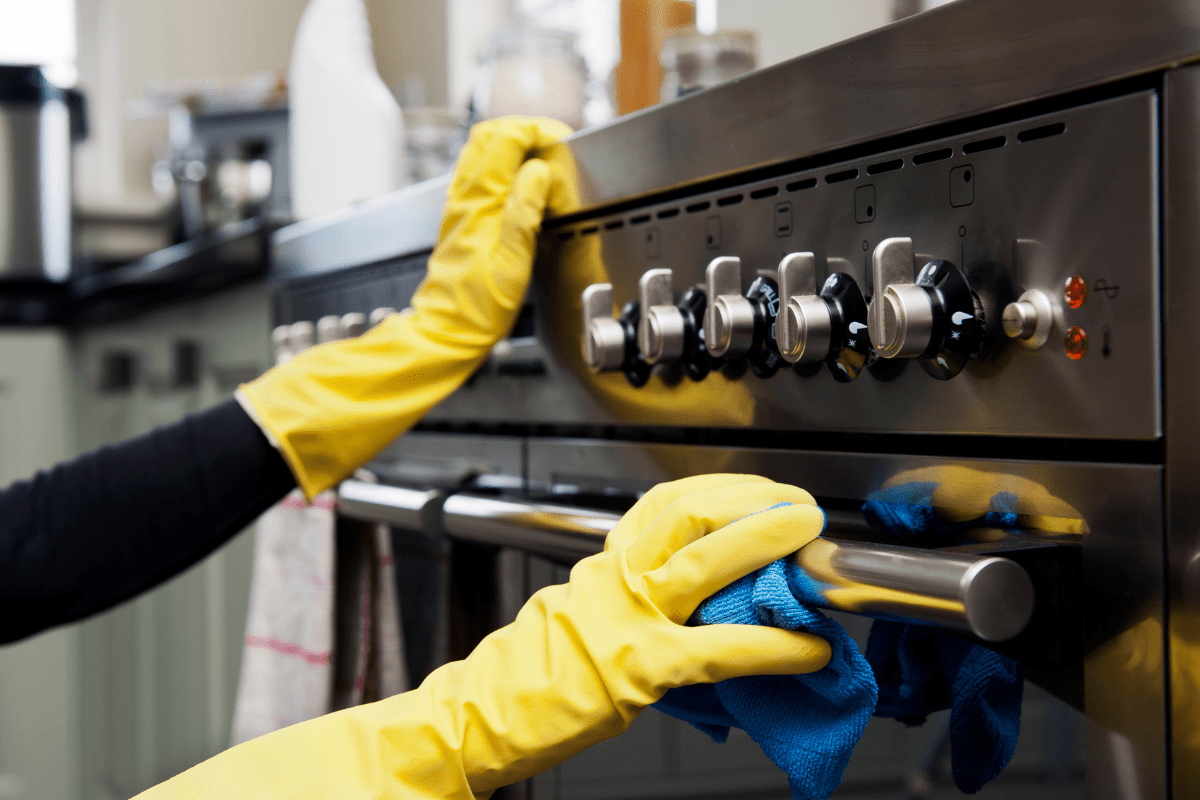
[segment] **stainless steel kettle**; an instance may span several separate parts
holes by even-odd
[[[37,66],[0,65],[0,280],[64,282],[72,276],[71,220],[72,216],[72,143],[85,134],[82,94],[50,84]]]

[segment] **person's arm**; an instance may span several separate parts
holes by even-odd
[[[513,117],[477,124],[461,157],[448,196],[439,242],[408,314],[393,315],[364,336],[314,347],[241,388],[233,401],[129,441],[101,449],[0,492],[0,644],[101,611],[154,586],[197,562],[250,522],[297,484],[311,497],[337,483],[376,454],[469,377],[513,324],[530,278],[535,239],[551,189],[550,167],[529,154],[561,139],[570,129],[552,120]]]
[[[296,485],[284,461],[238,404],[231,400],[138,437],[88,453],[0,491],[0,643],[5,643],[103,611],[172,577],[202,559],[251,522]]]
[[[566,125],[547,119],[508,117],[476,124],[461,155],[448,191],[438,244],[428,260],[426,276],[414,294],[408,312],[392,315],[360,337],[315,346],[239,389],[239,398],[289,464],[301,488],[309,498],[341,481],[413,425],[479,368],[498,341],[508,334],[520,310],[531,276],[536,239],[544,212],[555,192],[552,165],[534,155],[570,133]]]
[[[751,675],[789,675],[822,669],[831,657],[830,645],[815,635],[765,626],[733,624],[690,626],[687,621],[700,602],[730,583],[804,546],[821,532],[825,517],[807,492],[751,475],[705,475],[660,485],[646,494],[607,536],[604,552],[581,561],[572,569],[569,583],[537,591],[511,624],[487,636],[465,660],[441,666],[413,691],[293,725],[234,747],[142,794],[143,800],[239,799],[372,800],[483,800],[500,787],[531,777],[596,743],[621,733],[647,707],[675,687]]]

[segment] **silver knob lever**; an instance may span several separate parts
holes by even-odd
[[[613,290],[610,283],[591,285],[584,290],[581,297],[583,322],[582,349],[585,363],[589,370],[595,373],[621,369],[625,359],[625,332],[622,324],[612,317]]]
[[[776,320],[776,342],[781,355],[789,363],[808,363],[822,361],[828,356],[832,346],[833,332],[833,319],[827,302],[817,294],[816,269],[816,256],[812,253],[789,253],[780,263],[777,272],[780,297],[783,306]]]
[[[868,330],[872,345],[881,358],[903,358],[919,356],[929,349],[933,335],[934,319],[933,301],[925,289],[915,284],[915,263],[912,239],[896,237],[884,240],[874,250],[872,260],[874,295],[868,314]]]
[[[705,342],[708,352],[715,357],[740,357],[749,352],[753,344],[755,322],[753,305],[742,293],[741,262],[738,257],[718,257],[710,262],[706,269],[706,287],[708,303],[705,315]]]
[[[641,314],[638,327],[638,345],[644,359],[648,364],[677,360],[683,353],[685,346],[685,322],[682,312],[674,305],[673,278],[671,269],[656,269],[645,272],[639,281],[639,294]]]

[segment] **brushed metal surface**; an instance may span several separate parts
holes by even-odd
[[[573,561],[596,553],[603,549],[604,538],[620,518],[617,514],[576,507],[458,494],[449,497],[443,507],[441,523],[447,535],[482,543],[517,548],[541,555]]]
[[[731,194],[729,189],[602,218],[544,235],[531,298],[537,306],[537,334],[546,369],[540,376],[483,375],[430,413],[436,420],[709,427],[787,430],[984,434],[1153,440],[1161,434],[1158,238],[1158,99],[1148,91],[817,170],[761,181]],[[937,381],[912,362],[900,362],[903,372],[880,375],[866,369],[853,383],[839,383],[824,369],[815,373],[785,369],[765,380],[748,373],[731,380],[716,372],[698,384],[659,367],[644,388],[632,389],[620,373],[591,374],[578,351],[581,328],[580,294],[589,284],[612,283],[616,307],[637,296],[640,275],[652,268],[671,267],[677,292],[702,283],[713,257],[740,257],[742,290],[762,271],[773,271],[786,253],[814,252],[822,281],[835,266],[869,289],[872,252],[881,240],[912,236],[915,252],[961,264],[983,305],[986,353],[949,381]],[[1066,277],[1082,275],[1094,289],[1080,309],[1065,309],[1042,349],[1030,350],[1004,336],[1000,326],[1004,306],[1030,288],[1061,298]],[[709,248],[705,212],[660,218],[656,214],[736,195],[745,199],[720,208],[722,248]],[[949,205],[948,176],[968,164],[976,190],[971,206]],[[857,223],[853,213],[856,187],[871,183],[878,206],[872,223]],[[1090,334],[1092,347],[1082,361],[1067,359],[1062,342],[1071,325]],[[856,170],[865,177],[873,163],[903,158],[903,168],[854,180],[826,183],[827,174]],[[787,236],[776,236],[773,208],[777,202],[791,203],[795,223]],[[1062,134],[1020,142],[1021,132],[1062,124]],[[963,156],[963,146],[1003,136],[1005,145]],[[943,150],[952,153],[943,160],[916,165],[913,156]],[[780,193],[768,199],[750,200],[747,193],[772,186]]]
[[[912,548],[821,538],[798,551],[793,558],[815,582],[824,608],[935,626],[971,633],[987,641],[1005,642],[1023,631],[1035,610],[1033,582],[1023,568],[1006,558],[991,556],[967,556]]]
[[[334,212],[287,226],[275,232],[271,240],[271,265],[268,276],[271,281],[277,282],[302,278],[431,250],[437,242],[450,176],[437,178]]]
[[[1200,7],[1185,0],[1003,0],[959,0],[787,62],[575,134],[565,144],[577,176],[574,202],[563,210],[575,213],[755,168],[783,163],[1024,103],[1173,67],[1200,56]],[[275,235],[274,274],[278,278],[312,274],[431,249],[435,244],[447,180],[441,177],[330,215],[286,227]]]
[[[13,279],[64,281],[71,277],[71,139],[69,114],[65,100],[54,98],[41,103],[0,103],[0,278]]]
[[[1170,675],[1172,772],[1174,797],[1200,797],[1200,716],[1196,710],[1200,695],[1200,572],[1197,568],[1200,551],[1200,416],[1195,413],[1195,399],[1200,396],[1200,373],[1195,368],[1194,344],[1200,286],[1200,229],[1195,222],[1200,218],[1200,111],[1200,69],[1194,67],[1170,73],[1165,84],[1164,187],[1164,274],[1163,283],[1165,383],[1165,430],[1168,442],[1165,471],[1169,614],[1166,640]],[[1143,636],[1149,639],[1155,631],[1149,625]]]
[[[827,48],[578,134],[567,141],[577,168],[581,210],[744,170],[817,154],[1123,78],[1141,75],[1195,59],[1200,51],[1200,7],[1185,0],[1004,0],[959,0]]]
[[[370,483],[356,480],[347,480],[338,485],[337,494],[338,513],[343,516],[363,521],[385,524],[410,530],[422,530],[422,512],[428,504],[442,496],[439,492],[431,490],[423,491]]]
[[[1088,722],[1088,800],[1115,798],[1162,798],[1167,796],[1166,699],[1162,641],[1163,597],[1162,552],[1163,468],[1155,465],[950,459],[920,456],[722,448],[595,441],[538,439],[530,441],[527,470],[530,481],[573,485],[586,492],[608,487],[637,493],[659,482],[709,472],[756,474],[803,487],[829,507],[856,506],[883,488],[922,482],[935,484],[934,505],[950,518],[973,518],[989,508],[993,497],[1006,492],[1024,526],[1050,534],[1078,531],[1082,540],[1084,597],[1087,604],[1086,656],[1082,666],[1082,689]],[[1192,769],[1190,760],[1179,767],[1179,757],[1193,758],[1191,740],[1177,744],[1175,770]],[[1190,716],[1174,723],[1192,731]]]
[[[824,608],[944,627],[973,634],[987,641],[1007,641],[1024,630],[1034,610],[1034,587],[1027,573],[1016,563],[997,556],[975,556],[824,538],[811,543],[794,555],[797,562],[813,579]],[[338,488],[339,513],[349,518],[418,530],[428,525],[460,539],[513,548],[543,556],[573,561],[602,551],[605,537],[620,520],[619,514],[579,507],[458,493],[450,495],[430,514],[431,505],[443,497],[440,492],[412,490],[349,480]]]

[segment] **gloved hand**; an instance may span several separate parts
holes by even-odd
[[[510,117],[477,124],[461,155],[448,193],[438,245],[429,260],[427,275],[411,300],[412,313],[393,315],[362,337],[316,346],[239,389],[239,400],[283,455],[303,492],[310,498],[340,481],[414,424],[426,412],[456,389],[476,370],[514,322],[529,281],[537,235],[551,186],[551,171],[543,160],[526,157],[569,133],[569,128],[553,120]]]
[[[146,792],[142,798],[337,798],[344,800],[395,798],[483,798],[499,787],[530,777],[598,742],[622,732],[642,710],[674,687],[749,675],[788,675],[821,669],[830,658],[829,644],[817,636],[769,627],[731,624],[692,627],[684,624],[700,602],[729,583],[800,548],[822,531],[824,515],[805,491],[751,476],[709,475],[660,485],[643,497],[609,534],[604,552],[577,563],[567,584],[545,588],[530,598],[513,623],[487,636],[465,660],[440,667],[412,692],[305,722],[239,745]]]

